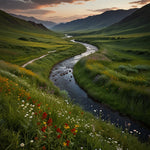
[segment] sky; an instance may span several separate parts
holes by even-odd
[[[139,8],[149,3],[150,3],[150,0],[0,0],[0,9],[5,11],[9,13],[26,16],[32,16],[38,19],[56,22],[57,23],[66,22],[81,18],[84,18],[88,16],[100,14],[106,11],[111,10],[124,9]]]

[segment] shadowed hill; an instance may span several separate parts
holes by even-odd
[[[37,19],[33,17],[21,16],[23,15],[9,14],[17,18],[22,19],[27,21],[31,21],[39,24],[43,24],[46,28],[51,29],[55,24],[56,26],[56,23],[51,21],[46,21]]]
[[[3,29],[16,29],[20,30],[18,29],[25,30],[33,30],[50,32],[50,30],[49,30],[44,26],[41,24],[37,24],[31,21],[26,21],[12,16],[8,14],[1,10],[0,11],[0,30]]]
[[[139,9],[132,14],[125,18],[119,22],[115,24],[114,24],[111,26],[102,30],[94,32],[99,34],[101,33],[108,34],[112,34],[116,33],[120,34],[129,33],[134,33],[149,32],[150,30],[150,4],[149,4],[147,5],[146,5],[140,9]]]
[[[102,14],[93,16],[90,16],[84,19],[80,19],[76,20],[66,23],[59,24],[53,27],[54,32],[55,31],[68,32],[74,31],[78,31],[85,30],[83,31],[90,30],[101,29],[105,27],[107,27],[117,22],[118,22],[127,16],[131,14],[138,9],[131,9],[129,10],[117,10],[107,11]]]

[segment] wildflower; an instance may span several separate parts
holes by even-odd
[[[83,147],[80,148],[83,149]]]
[[[59,139],[61,136],[62,135],[58,135],[57,138]]]
[[[27,100],[31,99],[31,97],[28,97]]]
[[[70,141],[68,139],[66,142],[67,144],[65,145],[69,146]]]
[[[21,143],[20,146],[23,147],[26,145],[23,143]]]
[[[47,113],[45,111],[42,116],[42,119],[46,119],[47,115]]]
[[[75,128],[78,128],[79,126],[80,125],[75,125]]]
[[[36,140],[38,140],[38,137],[33,138]]]
[[[62,132],[60,128],[57,128],[56,131],[61,134],[62,134]]]
[[[46,125],[46,122],[44,122],[42,123]]]
[[[37,107],[40,107],[41,104],[38,104]]]
[[[33,143],[35,141],[31,140],[30,139],[30,143]]]
[[[46,147],[44,146],[43,145],[42,150],[46,150]]]
[[[52,124],[52,118],[48,118],[50,119],[47,121],[48,126],[51,126]]]
[[[32,119],[34,117],[31,116],[28,118]]]
[[[70,130],[72,131],[70,132],[74,133],[76,129],[74,128]]]
[[[43,126],[45,127],[42,127],[41,131],[44,132],[45,132],[47,127]]]
[[[70,128],[68,124],[66,122],[64,128],[67,129],[69,129]]]
[[[66,146],[68,144],[65,142],[63,142],[63,145]]]

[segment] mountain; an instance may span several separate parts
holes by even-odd
[[[128,16],[119,22],[112,25],[106,28],[95,32],[95,33],[112,34],[116,34],[133,33],[150,32],[150,4],[148,4],[146,5],[141,8],[137,10],[132,14]],[[93,31],[92,35],[94,33]]]
[[[138,9],[131,9],[127,10],[117,10],[107,11],[102,14],[98,15],[90,16],[86,18],[82,19],[78,19],[67,23],[62,23],[57,25],[52,28],[55,31],[65,32],[80,31],[93,30],[97,29],[101,29],[105,27],[107,27],[117,22],[118,22],[129,15],[136,11]]]
[[[21,16],[23,15],[9,14],[17,18],[22,19],[27,21],[31,21],[39,24],[43,24],[46,28],[51,29],[54,25],[55,27],[56,23],[51,21],[46,21],[37,19],[33,17]]]
[[[14,30],[18,29],[16,30],[32,31],[37,31],[42,32],[40,31],[55,33],[51,31],[41,24],[37,24],[34,22],[30,21],[26,21],[12,16],[1,10],[0,11],[0,28],[1,32],[3,30]]]

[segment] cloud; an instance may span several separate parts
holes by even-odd
[[[92,0],[0,0],[0,8],[3,9],[8,9],[6,10],[11,9],[11,10],[16,9],[25,9],[23,10],[30,9],[39,8],[47,6],[52,6],[64,3],[69,3],[80,2],[78,3],[89,1],[94,1]]]
[[[140,0],[138,1],[130,2],[130,4],[145,5],[147,4],[150,3],[150,0]]]
[[[112,10],[116,10],[120,8],[114,7],[111,8],[107,8],[94,10],[89,10],[88,8],[88,11],[97,12],[101,13]]]
[[[38,15],[42,15],[40,14],[44,15],[52,13],[55,13],[55,11],[47,10],[34,9],[30,9],[28,10],[15,10],[14,13],[26,14],[35,15],[35,14]]]

